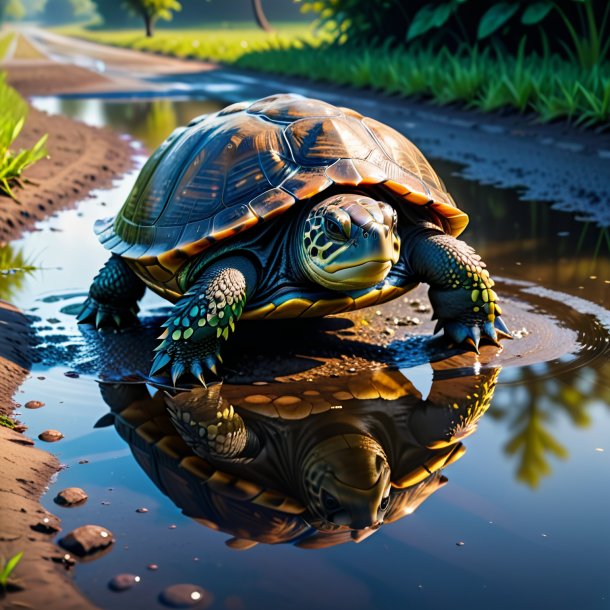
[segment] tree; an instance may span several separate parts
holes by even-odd
[[[22,0],[0,0],[0,25],[7,19],[17,20],[23,18],[25,15],[25,9],[21,1]]]
[[[135,14],[143,18],[145,25],[147,38],[152,36],[155,23],[159,18],[168,21],[172,19],[172,12],[181,10],[181,4],[176,0],[125,0],[125,5]]]
[[[267,19],[262,6],[262,0],[251,0],[252,4],[252,8],[256,22],[260,28],[267,32],[274,31]]]

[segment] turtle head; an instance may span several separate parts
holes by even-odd
[[[309,279],[329,289],[336,290],[352,290],[372,287],[382,281],[399,258],[400,242],[397,231],[397,215],[392,205],[358,194],[338,194],[330,197],[316,204],[305,219],[302,235],[300,257],[303,270]]]
[[[358,530],[378,527],[382,522],[389,505],[390,493],[390,469],[385,453],[382,448],[373,438],[359,434],[346,434],[330,437],[319,443],[309,452],[304,461],[302,480],[306,503],[313,516],[323,522]]]

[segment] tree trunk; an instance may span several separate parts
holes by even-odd
[[[272,32],[273,30],[266,17],[262,5],[262,0],[252,0],[252,7],[254,15],[255,20],[260,28],[267,32]]]
[[[144,13],[144,17],[146,32],[146,36],[148,37],[152,37],[154,32],[153,31],[153,24],[154,26],[153,20],[151,15],[147,13]]]

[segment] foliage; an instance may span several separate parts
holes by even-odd
[[[47,138],[46,134],[37,141],[32,148],[19,150],[16,154],[10,148],[22,129],[24,124],[28,108],[26,103],[15,90],[5,83],[5,74],[0,73],[0,190],[11,197],[15,198],[12,188],[15,183],[20,184],[20,180],[23,170],[30,165],[47,156],[45,146]]]
[[[46,0],[42,10],[42,18],[45,23],[52,24],[56,24],[72,22],[76,19],[85,20],[91,19],[95,14],[96,10],[96,6],[92,0]]]
[[[12,31],[3,35],[0,39],[0,61],[4,60],[6,55],[8,52],[15,37],[15,35]]]
[[[0,415],[0,426],[5,428],[14,429],[16,426],[16,422],[11,417],[4,415]]]
[[[22,0],[0,0],[0,25],[7,19],[17,20],[22,18],[26,15],[26,10],[23,4]]]
[[[8,244],[0,248],[0,299],[7,301],[11,301],[23,286],[27,276],[37,270],[37,267],[24,255],[22,251]]]
[[[23,552],[20,552],[8,559],[0,571],[0,585],[2,589],[6,590],[10,576],[22,558],[23,556]]]
[[[303,26],[283,27],[277,23],[275,34],[268,34],[255,29],[162,30],[152,39],[143,37],[136,31],[91,32],[80,29],[63,29],[64,33],[115,45],[183,57],[235,64],[240,67],[293,76],[303,76],[314,80],[367,88],[391,94],[429,98],[439,103],[464,103],[469,107],[487,111],[510,108],[523,113],[535,113],[544,121],[566,119],[585,126],[602,125],[610,122],[610,71],[607,64],[585,72],[575,63],[552,54],[542,57],[527,53],[523,41],[514,56],[489,48],[482,50],[463,45],[453,51],[446,47],[438,49],[431,45],[414,44],[406,48],[389,45],[369,46],[356,49],[348,45],[330,44],[328,34],[315,34]]]
[[[514,55],[525,38],[528,43],[528,50],[542,53],[546,51],[562,53],[569,58],[578,61],[582,68],[587,69],[608,59],[610,41],[609,4],[606,0],[461,0],[381,0],[375,3],[368,0],[306,0],[302,10],[317,14],[320,25],[334,32],[337,41],[369,46],[389,41],[396,45],[424,39],[436,48],[445,46],[453,50],[466,43],[472,48],[476,45],[480,48],[499,48]],[[550,38],[546,32],[554,32]]]
[[[181,4],[176,0],[124,0],[124,4],[135,14],[140,16],[144,19],[147,37],[153,36],[153,28],[155,23],[158,19],[162,19],[168,21],[172,19],[172,13],[181,10]]]

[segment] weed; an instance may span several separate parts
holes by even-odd
[[[21,98],[17,92],[6,83],[4,73],[0,73],[0,191],[15,199],[12,187],[15,183],[21,185],[22,172],[30,165],[47,156],[45,147],[47,135],[42,136],[31,148],[22,149],[15,154],[10,148],[22,129],[24,124],[28,109],[26,102]]]
[[[23,556],[23,552],[20,552],[8,559],[0,571],[0,587],[4,590],[6,590],[8,585],[9,580],[12,573],[22,558]]]

